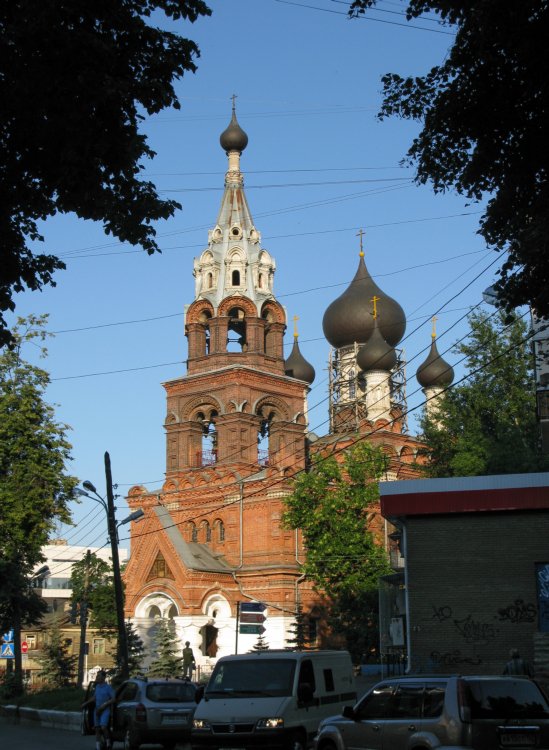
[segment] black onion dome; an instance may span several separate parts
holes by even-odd
[[[306,382],[310,384],[314,381],[315,375],[315,371],[313,367],[303,356],[300,351],[297,338],[294,338],[294,342],[292,350],[289,357],[285,361],[284,366],[286,375]]]
[[[453,382],[454,376],[454,370],[441,356],[438,351],[436,344],[436,339],[433,337],[430,351],[428,357],[418,368],[416,375],[418,381],[423,388],[438,386],[448,386]]]
[[[403,309],[395,300],[385,294],[371,278],[361,254],[358,268],[354,278],[345,292],[328,306],[323,318],[323,329],[325,337],[333,347],[339,348],[357,343],[366,343],[371,336],[374,326],[374,319],[371,311],[373,296],[378,297],[377,308],[380,320],[379,325],[382,336],[389,345],[396,346],[403,336],[406,328],[406,321]]]
[[[240,126],[236,118],[235,108],[233,106],[232,117],[229,125],[223,132],[220,137],[220,143],[222,147],[226,152],[235,151],[242,152],[246,147],[248,143],[248,137],[245,131]]]
[[[391,371],[396,364],[397,360],[395,349],[386,342],[381,334],[377,317],[374,320],[374,328],[368,341],[359,351],[357,358],[357,363],[363,372],[374,370]]]

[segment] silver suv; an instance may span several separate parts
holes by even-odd
[[[138,750],[141,744],[150,743],[162,744],[165,749],[173,749],[177,743],[188,740],[196,704],[195,699],[196,685],[188,680],[165,678],[131,678],[120,685],[116,691],[115,703],[111,715],[111,730],[113,739],[123,741],[125,750]],[[92,732],[92,708],[83,710],[82,732],[86,734]],[[92,682],[89,687],[90,698],[94,687]]]
[[[314,741],[315,750],[431,750],[435,748],[489,750],[522,748],[549,749],[549,707],[547,699],[535,682],[523,677],[497,676],[419,676],[388,679],[377,684],[353,707],[345,707],[342,715],[330,717],[322,721]]]

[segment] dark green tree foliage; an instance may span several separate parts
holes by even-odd
[[[117,631],[116,602],[112,566],[94,553],[91,554],[73,565],[71,573],[71,581],[72,593],[71,602],[78,604],[86,602],[91,624],[105,634],[109,635]]]
[[[130,677],[134,677],[143,673],[143,663],[146,656],[146,650],[143,642],[132,623],[128,620],[125,624],[126,628],[126,636],[128,648],[128,673]],[[117,648],[113,653],[115,660],[115,667],[110,672],[112,684],[117,684],[121,681],[119,677],[121,670],[120,655]]]
[[[29,578],[23,571],[21,567],[24,562],[23,558],[14,560],[0,559],[0,628],[2,633],[7,632],[10,628],[15,627],[14,617],[15,613],[21,622],[30,625],[39,623],[43,616],[47,611],[47,603],[33,587]]]
[[[396,116],[420,121],[423,128],[408,150],[408,162],[417,166],[416,181],[421,184],[431,182],[436,193],[452,188],[473,201],[489,198],[479,231],[488,244],[498,250],[509,250],[501,268],[497,287],[508,308],[530,303],[541,316],[549,317],[549,211],[549,152],[546,135],[549,130],[549,58],[546,51],[549,34],[549,3],[545,0],[522,0],[515,2],[496,0],[410,0],[406,4],[409,21],[425,13],[435,13],[456,32],[455,39],[443,62],[422,76],[408,78],[391,72],[383,76],[384,98],[379,117]],[[362,14],[378,0],[353,0],[350,15]]]
[[[45,371],[23,359],[23,349],[26,344],[35,345],[44,339],[44,318],[30,317],[26,320],[20,319],[14,331],[15,345],[11,350],[4,349],[0,356],[0,508],[0,625],[3,633],[11,627],[15,627],[15,668],[17,679],[21,678],[20,637],[20,625],[24,620],[30,624],[37,622],[44,610],[44,606],[32,589],[29,580],[36,565],[44,560],[41,551],[56,523],[70,521],[69,506],[77,480],[66,473],[66,464],[70,458],[70,445],[66,439],[67,427],[56,422],[53,408],[46,402],[44,395],[50,378]]]
[[[301,605],[298,605],[293,623],[288,630],[291,637],[286,639],[286,643],[288,644],[289,650],[296,650],[301,651],[307,649],[309,643],[308,632],[308,619],[302,609]]]
[[[155,634],[156,647],[155,658],[149,668],[148,675],[155,677],[180,677],[182,673],[183,658],[179,656],[180,648],[180,644],[175,631],[175,627],[174,622],[159,618],[156,622],[156,636]]]
[[[427,446],[425,451],[430,463],[424,468],[429,476],[439,477],[528,472],[547,469],[547,461],[540,453],[533,373],[533,362],[527,324],[517,318],[506,324],[503,312],[490,315],[484,312],[476,312],[469,315],[470,337],[454,348],[454,354],[466,357],[465,364],[470,376],[463,382],[453,387],[446,392],[436,416],[430,419],[425,415],[422,421],[422,430]]]
[[[127,621],[126,624],[126,631],[128,650],[128,666],[129,676],[135,676],[141,673],[143,662],[146,656],[146,650],[142,640],[131,622]]]
[[[0,286],[0,346],[9,339],[3,312],[14,309],[13,293],[28,288],[34,291],[52,282],[53,273],[66,265],[53,254],[33,252],[32,243],[42,239],[38,222],[58,213],[74,213],[79,217],[102,222],[107,233],[152,253],[159,250],[151,222],[171,217],[180,204],[159,198],[154,184],[140,177],[143,160],[155,156],[139,126],[145,114],[155,114],[168,107],[180,108],[172,83],[188,71],[195,72],[199,50],[193,41],[156,27],[161,12],[174,21],[191,22],[212,12],[202,0],[12,0],[0,4],[0,96],[3,112],[0,127],[0,252],[2,271]]]
[[[270,647],[268,643],[265,638],[264,634],[259,634],[255,643],[252,649],[253,652],[259,652],[268,651]]]
[[[47,372],[23,359],[23,346],[43,340],[46,316],[20,319],[14,334],[17,345],[11,350],[4,350],[0,356],[0,508],[0,550],[3,561],[17,561],[25,574],[30,573],[35,565],[43,560],[41,549],[46,542],[57,521],[70,522],[68,506],[77,480],[65,473],[65,465],[70,459],[70,445],[66,439],[67,427],[55,421],[53,408],[43,398],[50,378]]]
[[[373,589],[360,591],[355,594],[351,592],[345,592],[332,601],[328,613],[328,624],[335,633],[344,633],[349,651],[354,664],[359,664],[370,659],[378,660],[379,654],[379,591]]]
[[[379,498],[378,481],[386,470],[387,460],[381,448],[362,442],[345,452],[341,464],[333,457],[315,456],[310,473],[301,474],[296,481],[293,494],[286,500],[287,509],[284,515],[284,523],[291,528],[299,528],[302,532],[306,551],[305,574],[325,593],[331,604],[330,609],[334,614],[329,621],[339,634],[346,638],[348,650],[364,652],[364,646],[355,643],[356,627],[348,627],[357,613],[357,602],[368,602],[369,609],[361,609],[364,637],[378,643],[377,631],[373,630],[377,621],[377,590],[379,577],[390,571],[386,553],[375,540],[367,525],[367,515]]]
[[[69,654],[67,645],[64,641],[61,632],[57,623],[54,623],[49,631],[47,635],[47,639],[42,649],[41,654],[36,657],[42,668],[37,674],[50,688],[60,688],[69,685],[75,676],[76,669],[77,657]]]

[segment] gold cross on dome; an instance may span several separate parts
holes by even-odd
[[[374,302],[373,303],[373,318],[376,319],[377,317],[377,303],[381,298],[375,295],[374,296],[370,301]]]
[[[431,320],[432,322],[432,338],[436,338],[436,321],[439,319],[435,316],[433,316]]]
[[[365,231],[361,228],[357,234],[358,235],[355,235],[360,237],[360,256],[362,257],[364,256],[363,243],[363,236],[365,235]]]
[[[294,326],[294,338],[297,338],[298,336],[297,326],[297,322],[299,319],[300,318],[296,315],[293,316]]]

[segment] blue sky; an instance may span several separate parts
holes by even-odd
[[[499,261],[476,234],[481,209],[452,194],[434,195],[429,186],[414,187],[410,170],[398,166],[419,126],[406,121],[375,119],[381,100],[381,76],[388,71],[418,76],[443,59],[453,39],[448,30],[426,19],[415,24],[431,31],[411,28],[402,15],[403,3],[382,1],[370,20],[347,20],[344,4],[333,0],[209,0],[214,15],[181,29],[201,47],[197,74],[186,76],[176,85],[183,108],[148,119],[143,127],[157,156],[144,170],[164,196],[177,199],[184,207],[173,219],[157,226],[162,253],[152,257],[105,236],[100,225],[60,216],[45,223],[46,248],[66,260],[67,270],[56,275],[57,287],[16,296],[17,315],[49,313],[49,329],[55,333],[45,365],[53,378],[48,394],[60,421],[70,425],[74,460],[69,470],[82,480],[89,479],[104,493],[103,453],[110,451],[114,479],[122,498],[133,484],[157,488],[163,481],[165,394],[161,383],[185,374],[186,344],[183,329],[183,307],[194,299],[193,260],[207,245],[207,230],[215,225],[227,163],[218,138],[230,120],[231,95],[236,93],[238,118],[250,141],[240,161],[252,214],[265,246],[277,260],[275,292],[291,318],[297,314],[301,349],[318,373],[309,398],[310,428],[318,434],[327,433],[327,362],[330,348],[322,333],[322,316],[329,303],[342,293],[354,275],[358,260],[358,229],[365,228],[366,264],[382,290],[399,301],[409,318],[405,340],[411,433],[422,396],[414,376],[430,345],[431,317],[437,311],[440,352],[466,333],[465,314],[492,281]],[[106,534],[100,509],[85,501],[75,508],[76,527],[58,531],[73,544],[104,544]],[[126,514],[123,499],[118,500],[118,518]],[[292,342],[292,324],[286,334],[287,354]]]

